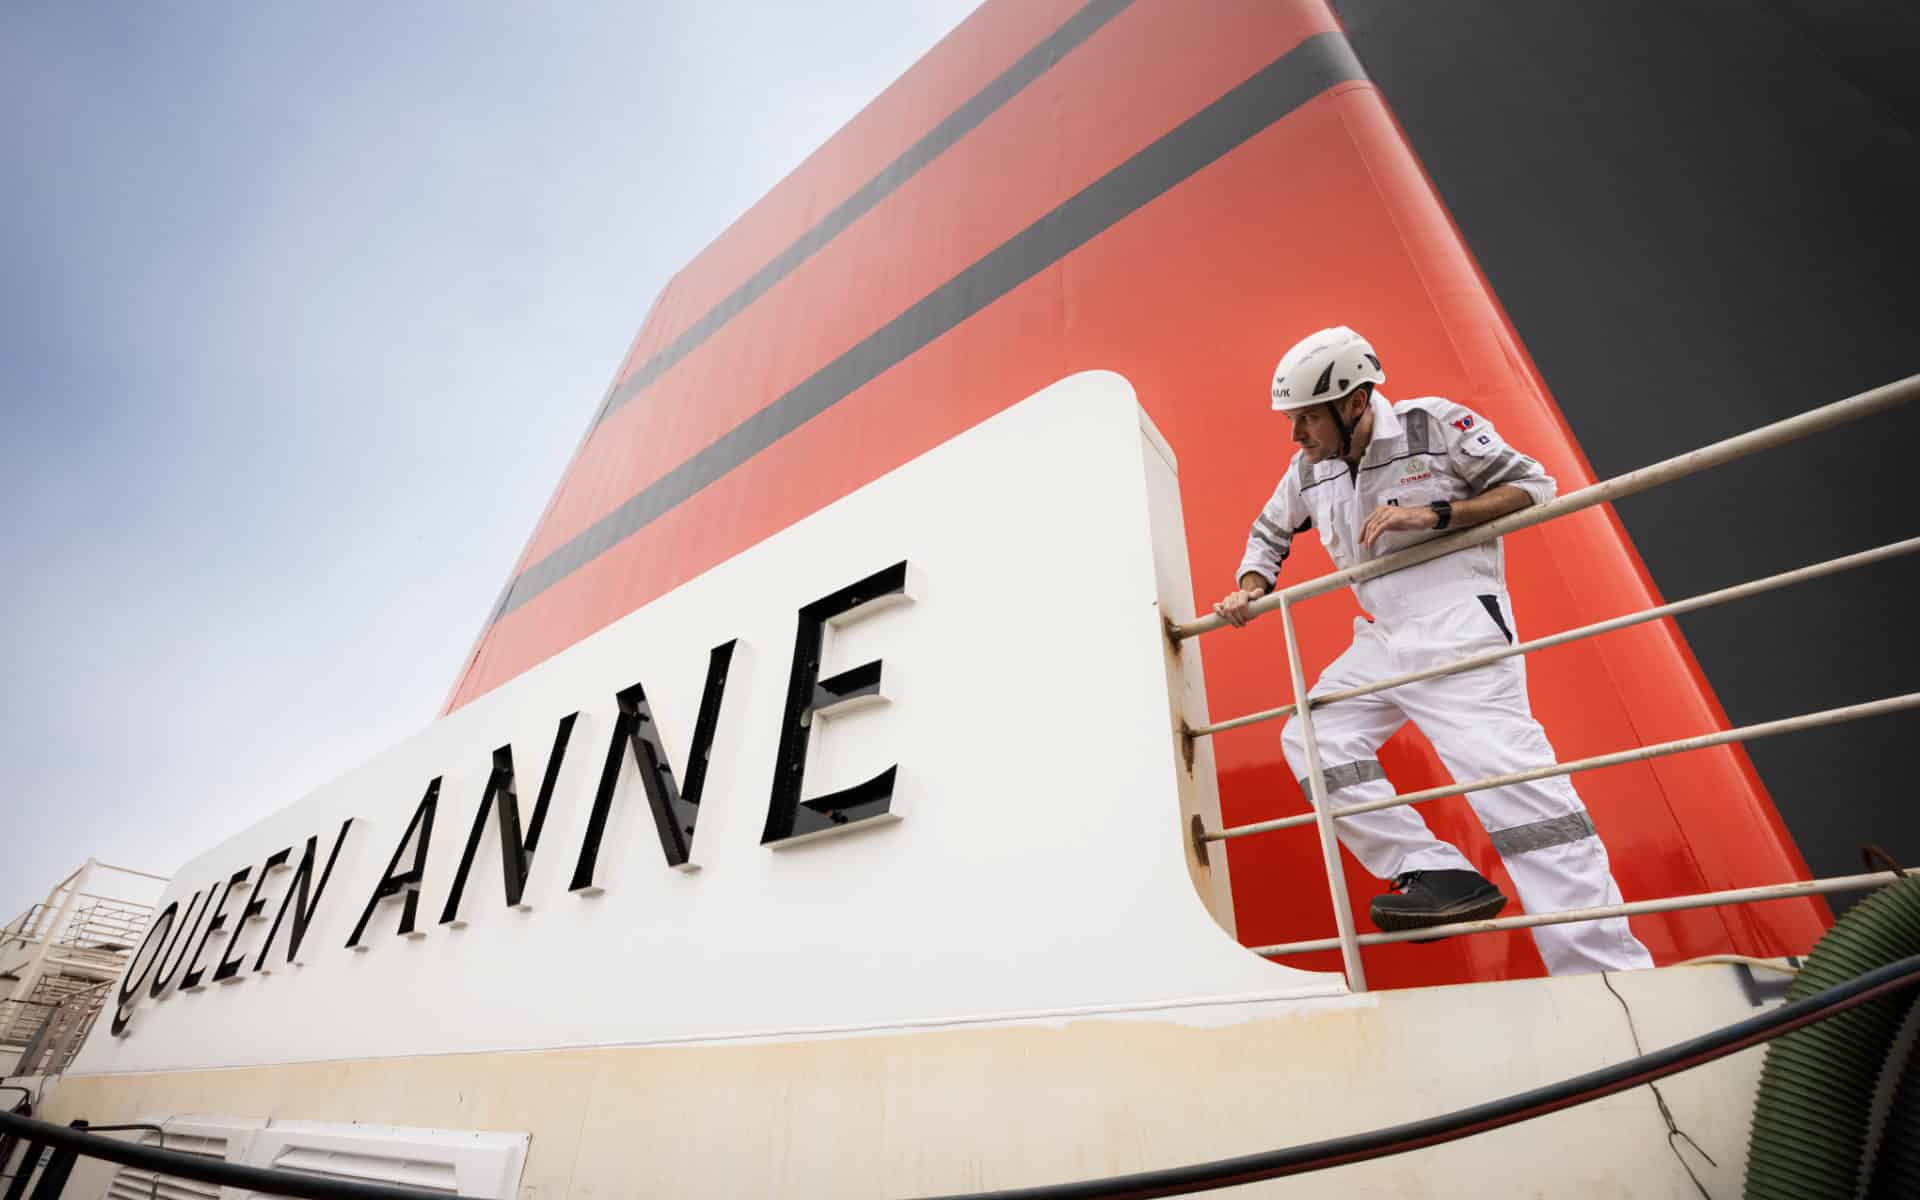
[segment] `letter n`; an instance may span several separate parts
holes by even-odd
[[[511,744],[494,751],[494,765],[473,822],[454,880],[439,922],[459,929],[467,924],[457,914],[490,810],[496,812],[500,842],[505,902],[510,908],[529,908],[523,901],[528,875],[578,712],[560,720],[529,825],[522,830]]]
[[[625,757],[630,753],[638,769],[667,865],[684,870],[698,869],[691,859],[692,842],[728,672],[737,642],[730,641],[712,649],[703,695],[688,756],[684,790],[678,786],[650,704],[639,682],[617,693],[618,713],[570,890],[585,896],[603,890],[593,882],[598,855]]]
[[[303,854],[253,966],[254,972],[271,974],[267,960],[283,922],[291,911],[292,919],[287,942],[286,961],[293,966],[302,966],[300,951],[322,895],[329,881],[340,851],[354,822],[354,818],[348,818],[343,823],[316,884],[313,875],[317,859],[318,835],[308,836]]]

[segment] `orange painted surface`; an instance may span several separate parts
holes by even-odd
[[[698,255],[670,282],[619,374],[624,378],[870,180],[1077,11],[1084,0],[1025,0],[983,6],[818,149]],[[764,102],[777,106],[780,98],[769,94]]]
[[[485,634],[450,703],[455,707],[1064,375],[1093,367],[1122,372],[1178,452],[1198,604],[1229,588],[1250,521],[1292,455],[1286,424],[1267,409],[1267,381],[1278,352],[1308,330],[1339,322],[1359,327],[1381,349],[1391,398],[1443,394],[1482,411],[1571,490],[1593,478],[1568,428],[1374,88],[1348,82],[1308,101],[507,615]],[[1056,205],[1333,20],[1319,0],[1221,2],[1200,22],[1184,0],[1139,0],[617,412],[584,445],[521,564],[529,565],[812,373]],[[622,372],[633,370],[911,141],[1073,11],[1054,3],[1043,23],[1019,0],[989,3],[674,281]],[[1578,777],[1629,900],[1803,877],[1806,871],[1744,754],[1723,748]],[[1725,728],[1724,716],[1676,629],[1660,624],[1542,653],[1528,661],[1535,710],[1563,759]],[[1659,602],[1643,566],[1611,513],[1591,512],[1508,539],[1509,576],[1522,637],[1589,622]],[[1304,830],[1237,841],[1229,849],[1241,938],[1252,944],[1326,935],[1333,925],[1314,837]],[[1634,928],[1662,963],[1711,952],[1803,952],[1826,926],[1824,904],[1793,901],[1635,919]],[[1527,935],[1513,933],[1367,951],[1371,981],[1396,986],[1532,975],[1543,969]],[[1280,632],[1275,621],[1203,640],[1211,712],[1218,718],[1282,702],[1287,686]],[[1224,812],[1236,824],[1305,809],[1270,724],[1220,735],[1217,750]],[[1355,603],[1345,592],[1305,605],[1299,623],[1310,677],[1346,646]],[[1511,889],[1464,799],[1424,806],[1430,824]],[[1448,779],[1429,746],[1409,728],[1382,750],[1382,764],[1403,791]],[[1299,538],[1285,574],[1294,581],[1331,569],[1315,537]],[[1348,858],[1352,900],[1360,913],[1380,886]],[[1337,968],[1332,954],[1296,960],[1302,967]],[[871,138],[870,153],[838,145]]]
[[[1294,19],[1275,29],[1270,5],[1260,0],[1217,5],[1204,23],[1179,4],[1135,3],[971,133],[715,333],[702,347],[614,413],[581,452],[519,566],[536,561],[846,350],[1074,194],[1277,57],[1276,51],[1335,25]],[[707,309],[672,322],[675,335]],[[779,240],[762,254],[770,259],[789,243]],[[750,364],[751,386],[742,386],[742,364]],[[1190,69],[1195,61],[1211,65],[1209,73]]]

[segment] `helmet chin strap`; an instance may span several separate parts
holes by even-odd
[[[1361,418],[1356,418],[1351,424],[1342,417],[1339,406],[1345,399],[1350,397],[1352,392],[1338,400],[1326,402],[1330,416],[1336,427],[1340,432],[1341,439],[1339,457],[1343,461],[1347,460],[1352,448],[1352,435]],[[1371,395],[1370,386],[1366,392],[1369,399]]]

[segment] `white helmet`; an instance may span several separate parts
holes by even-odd
[[[1314,332],[1294,345],[1280,359],[1272,379],[1272,408],[1280,412],[1292,412],[1340,399],[1364,383],[1381,384],[1386,379],[1380,361],[1367,340],[1348,327],[1338,326]]]

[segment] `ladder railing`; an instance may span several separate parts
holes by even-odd
[[[1255,952],[1272,957],[1339,947],[1350,989],[1367,988],[1359,947],[1457,933],[1473,933],[1869,888],[1888,881],[1888,874],[1846,876],[1473,922],[1399,933],[1359,934],[1355,928],[1333,821],[1345,816],[1506,785],[1919,708],[1920,692],[1566,762],[1551,762],[1526,771],[1416,791],[1331,810],[1312,717],[1316,709],[1413,682],[1476,669],[1504,659],[1752,596],[1796,583],[1866,566],[1920,550],[1920,536],[1613,618],[1455,662],[1309,698],[1293,610],[1298,603],[1668,483],[1899,406],[1920,396],[1918,374],[1606,480],[1476,527],[1269,593],[1248,606],[1249,617],[1280,611],[1293,693],[1292,703],[1180,731],[1190,740],[1297,714],[1306,755],[1311,813],[1198,833],[1200,843],[1252,836],[1310,824],[1316,826],[1335,917],[1335,937],[1258,947]],[[1174,643],[1226,626],[1224,619],[1211,615],[1167,629]]]

